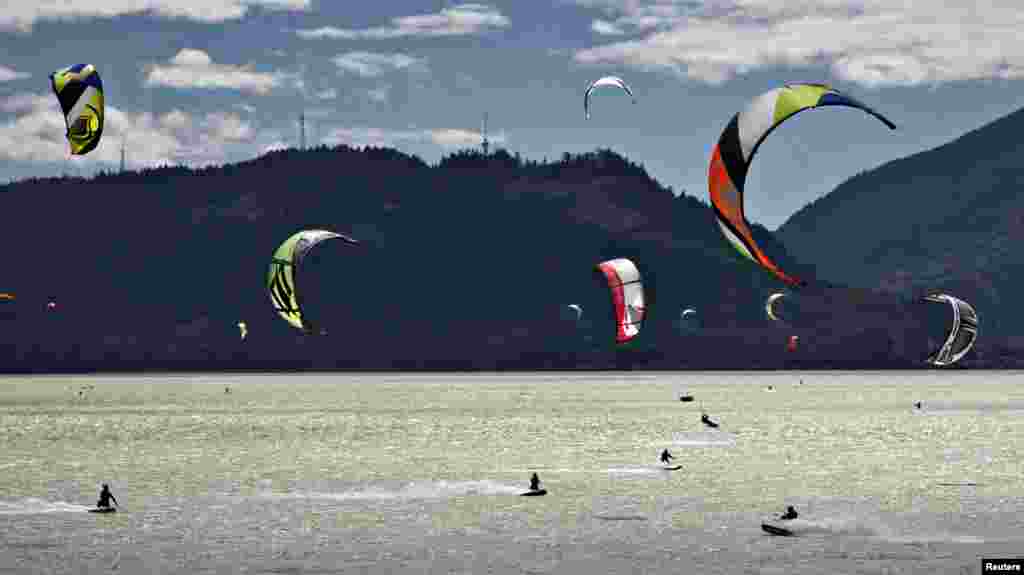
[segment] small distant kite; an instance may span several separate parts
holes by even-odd
[[[298,286],[299,269],[304,258],[313,248],[323,242],[336,239],[350,245],[359,245],[358,241],[337,233],[325,230],[303,230],[292,235],[279,246],[273,255],[266,278],[266,288],[271,301],[278,314],[291,325],[307,333],[318,333],[304,312],[301,295]]]
[[[973,307],[965,301],[947,294],[935,293],[924,297],[925,301],[949,305],[953,313],[952,322],[946,338],[942,346],[928,357],[927,362],[935,366],[948,366],[957,362],[971,350],[978,336],[979,322],[977,314]]]
[[[632,102],[635,104],[636,100],[631,89],[621,78],[614,76],[606,76],[594,81],[587,89],[585,93],[584,102],[585,115],[586,119],[590,120],[590,100],[591,94],[596,88],[606,86],[616,87],[626,92],[632,98]]]
[[[616,324],[616,336],[615,341],[620,344],[627,343],[639,334],[641,325],[645,318],[646,312],[644,293],[640,272],[631,260],[624,258],[617,258],[600,263],[597,267],[611,293],[614,317]]]

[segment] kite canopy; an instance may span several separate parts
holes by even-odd
[[[298,271],[305,256],[314,247],[322,242],[333,239],[339,239],[349,244],[358,245],[358,241],[336,233],[324,230],[304,230],[294,234],[278,247],[273,256],[266,279],[266,286],[274,308],[288,323],[297,328],[308,332],[313,330],[311,323],[304,315],[297,281]]]
[[[696,309],[691,307],[687,307],[681,311],[678,319],[674,322],[677,328],[686,333],[694,332],[701,328],[702,322]]]
[[[768,135],[783,122],[804,110],[828,106],[842,106],[860,109],[881,121],[891,129],[897,128],[893,123],[874,110],[826,85],[798,83],[771,90],[753,99],[744,110],[736,114],[727,125],[712,153],[708,184],[711,201],[720,229],[726,238],[741,255],[757,263],[790,285],[802,285],[806,283],[785,273],[762,251],[755,241],[744,212],[743,195],[746,176],[758,148]]]
[[[639,271],[633,262],[624,258],[618,258],[600,263],[597,267],[604,276],[612,296],[613,310],[616,326],[616,342],[621,344],[628,342],[638,335],[640,326],[645,317],[646,308],[643,288]]]
[[[973,346],[977,338],[979,326],[976,312],[972,306],[963,300],[946,294],[936,293],[924,297],[925,301],[951,305],[953,313],[953,319],[950,329],[942,346],[928,357],[927,362],[935,366],[948,366],[954,364],[967,354]]]
[[[576,314],[576,319],[577,321],[582,317],[583,311],[582,307],[577,304],[570,304],[566,307],[573,310]]]
[[[586,90],[584,98],[584,106],[586,119],[590,119],[590,100],[591,94],[596,88],[606,86],[616,87],[626,92],[631,98],[635,105],[636,101],[630,88],[621,78],[614,76],[605,76],[591,83]]]
[[[766,301],[766,305],[765,307],[767,314],[768,318],[774,321],[779,321],[779,317],[775,314],[773,310],[773,306],[775,302],[786,295],[786,294],[782,292],[778,292],[770,295]]]
[[[94,66],[90,64],[77,64],[57,71],[49,75],[52,89],[60,104],[66,125],[66,135],[72,155],[84,155],[96,148],[101,138],[104,122],[104,97],[101,79]]]

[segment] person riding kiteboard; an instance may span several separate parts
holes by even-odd
[[[530,491],[540,491],[540,481],[538,476],[536,472],[534,472],[531,477],[530,482]]]
[[[104,483],[101,490],[97,504],[96,503],[97,508],[104,509],[111,507],[111,499],[117,506],[117,500],[112,494],[109,489],[109,485]]]

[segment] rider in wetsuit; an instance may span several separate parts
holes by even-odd
[[[793,506],[788,506],[786,513],[779,517],[779,520],[790,520],[795,519],[799,516]]]
[[[674,458],[669,452],[668,449],[664,449],[660,457],[661,462],[667,465],[667,463],[668,465],[670,460]]]
[[[108,484],[102,484],[102,487],[97,504],[97,508],[110,508],[111,506],[110,502],[113,501],[116,506],[117,504],[116,498],[112,494],[109,489]]]
[[[536,472],[534,472],[531,477],[530,482],[530,491],[540,491],[540,481],[538,476]]]

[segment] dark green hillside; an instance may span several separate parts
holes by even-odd
[[[895,333],[852,312],[831,312],[816,326],[784,326],[765,320],[762,302],[780,283],[736,255],[719,234],[707,205],[685,194],[678,197],[649,177],[642,167],[606,150],[551,162],[526,161],[502,151],[487,155],[463,151],[433,166],[391,149],[322,148],[278,151],[244,163],[205,169],[166,168],[83,179],[38,179],[0,186],[3,237],[11,247],[1,290],[17,293],[17,302],[4,302],[0,363],[8,370],[179,369],[435,368],[440,369],[882,367],[919,365],[918,337],[905,328]],[[271,254],[291,233],[308,228],[328,228],[360,240],[358,248],[327,243],[312,252],[301,277],[308,311],[327,334],[303,335],[275,315],[263,285]],[[626,256],[638,264],[647,287],[649,320],[633,345],[621,350],[613,347],[609,292],[593,276],[596,262]],[[755,229],[760,241],[787,266],[785,252],[763,228]],[[699,310],[699,330],[683,327],[678,316],[686,306]],[[797,355],[784,352],[787,336],[799,333],[804,343]],[[565,307],[569,302],[584,305],[586,322],[579,325]],[[247,322],[250,336],[240,342],[237,321]]]

